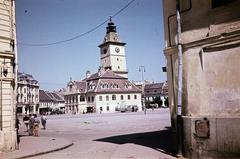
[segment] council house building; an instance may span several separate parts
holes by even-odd
[[[135,111],[142,110],[141,97],[141,90],[136,87],[133,83],[128,80],[128,74],[126,62],[125,49],[125,43],[121,42],[119,38],[114,24],[111,19],[106,28],[107,31],[102,44],[99,45],[100,51],[100,57],[101,65],[99,68],[97,73],[91,74],[90,71],[87,71],[85,79],[78,81],[70,80],[67,85],[66,91],[64,95],[65,103],[65,113],[81,113],[100,112],[98,113],[107,112],[111,112],[121,110]]]

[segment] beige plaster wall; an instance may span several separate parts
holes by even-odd
[[[181,14],[181,24],[182,28],[181,41],[183,48],[183,126],[184,134],[183,141],[184,155],[190,158],[239,158],[240,138],[239,132],[240,106],[240,71],[239,67],[240,61],[240,1],[235,1],[227,5],[215,8],[211,7],[211,0],[192,0],[192,8],[187,12]],[[175,121],[173,126],[176,126],[177,86],[178,76],[177,78],[178,67],[176,43],[176,16],[168,17],[176,12],[175,0],[163,0],[164,18],[165,42],[165,48],[164,52],[167,59],[167,75],[169,91],[169,97],[171,116]],[[210,134],[209,138],[200,138],[195,136],[196,130],[195,120],[204,120],[205,117],[209,122],[209,130]],[[181,10],[188,8],[190,0],[181,1]],[[171,46],[169,42],[168,23],[169,18],[171,42]]]

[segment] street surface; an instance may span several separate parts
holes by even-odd
[[[46,130],[40,129],[40,136],[62,138],[73,141],[74,145],[66,149],[59,151],[39,156],[33,157],[31,159],[82,159],[107,159],[114,158],[114,154],[129,151],[127,153],[131,154],[131,149],[134,145],[139,146],[140,149],[147,150],[155,156],[162,154],[161,152],[170,153],[172,148],[171,134],[169,129],[170,125],[170,120],[169,109],[157,109],[153,110],[149,109],[145,116],[144,112],[132,112],[122,113],[118,112],[114,113],[69,115],[65,114],[61,115],[46,116],[48,117]],[[125,158],[133,158],[131,155]],[[138,153],[140,156],[144,151]],[[125,145],[125,148],[120,146]]]

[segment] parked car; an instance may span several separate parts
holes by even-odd
[[[138,111],[138,109],[137,105],[131,105],[133,106],[129,105],[127,106],[123,106],[119,108],[119,111],[122,112],[134,112]]]
[[[56,114],[64,114],[64,111],[57,109],[55,111],[54,109],[51,113],[51,115]]]

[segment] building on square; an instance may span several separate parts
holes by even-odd
[[[39,114],[44,114],[42,113],[50,114],[57,113],[55,114],[62,113],[65,111],[64,98],[60,93],[56,92],[52,92],[41,90],[39,90]]]
[[[17,99],[17,113],[20,114],[38,114],[39,112],[39,84],[38,82],[32,75],[24,73],[18,73],[18,80]]]
[[[136,108],[141,111],[141,91],[132,83],[126,78],[116,74],[110,70],[106,70],[101,73],[100,72],[93,74],[81,81],[69,81],[66,92],[64,97],[65,99],[65,105],[66,113],[81,113],[100,112],[98,113],[105,112],[111,112],[119,110],[122,108]]]
[[[97,73],[91,74],[90,71],[87,71],[86,78],[80,81],[73,81],[72,79],[68,82],[66,90],[64,95],[65,103],[65,113],[71,113],[106,112],[112,112],[118,110],[125,109],[138,110],[142,110],[141,97],[141,90],[136,87],[133,83],[128,80],[128,74],[126,61],[125,48],[125,44],[119,39],[116,28],[114,24],[111,19],[106,28],[106,34],[103,41],[99,46],[100,50],[100,59],[101,65],[99,68]]]
[[[144,88],[144,92],[145,104],[147,108],[155,107],[159,107],[164,106],[162,107],[167,107],[166,104],[165,106],[168,95],[167,88],[167,82],[164,82],[160,83],[149,83],[145,84]],[[156,105],[151,105],[154,104]]]

